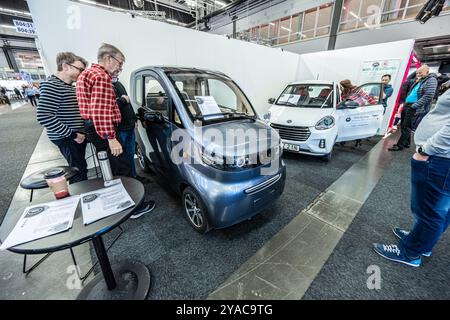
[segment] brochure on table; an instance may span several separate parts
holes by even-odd
[[[131,198],[121,182],[116,181],[112,186],[87,193],[81,194],[81,200],[83,219],[83,223],[86,225],[101,219],[125,210],[135,205],[134,201]]]
[[[55,234],[65,231],[71,228],[73,223],[75,213],[79,202],[80,196],[79,195],[51,202],[26,207],[21,217],[14,228],[5,240],[0,247],[0,250],[4,250],[11,247],[31,241],[46,237]]]

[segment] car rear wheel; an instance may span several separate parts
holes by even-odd
[[[136,146],[136,154],[138,158],[139,167],[146,173],[150,173],[151,171],[148,162],[142,149],[138,143]]]
[[[210,230],[207,216],[207,210],[200,197],[196,191],[192,187],[188,187],[184,189],[182,197],[182,202],[186,219],[195,230],[201,234],[204,234]]]

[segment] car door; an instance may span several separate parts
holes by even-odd
[[[365,138],[373,136],[377,134],[381,126],[383,118],[383,113],[382,96],[383,88],[381,83],[370,83],[359,86],[346,100],[341,102],[337,107],[336,112],[338,116],[338,136],[337,141],[345,141]]]
[[[143,83],[143,103],[142,107],[147,114],[158,115],[154,117],[147,117],[145,121],[145,135],[149,144],[146,144],[146,152],[147,156],[155,170],[161,175],[169,177],[171,172],[171,160],[170,155],[172,147],[171,138],[173,128],[171,124],[171,113],[172,99],[167,88],[162,80],[156,73],[149,72],[142,75]]]

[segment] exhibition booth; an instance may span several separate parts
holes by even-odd
[[[39,36],[36,41],[47,75],[56,74],[55,58],[59,52],[70,51],[84,58],[91,64],[97,62],[97,51],[102,43],[113,44],[125,54],[126,61],[120,79],[130,94],[132,104],[139,117],[138,155],[143,169],[152,161],[151,182],[144,186],[133,179],[125,179],[124,184],[131,198],[128,203],[139,204],[147,197],[157,200],[157,211],[136,221],[126,221],[131,211],[123,211],[113,218],[85,228],[80,219],[74,225],[78,233],[76,238],[52,244],[54,252],[93,240],[95,252],[91,248],[87,255],[99,259],[109,289],[115,287],[114,276],[108,261],[132,260],[124,268],[140,267],[134,261],[139,260],[141,265],[151,266],[152,284],[148,297],[152,299],[197,299],[230,297],[224,284],[250,272],[252,266],[237,270],[249,259],[270,259],[263,253],[255,258],[255,253],[301,214],[312,208],[313,202],[331,215],[300,225],[306,229],[318,221],[331,225],[334,229],[316,227],[317,234],[326,229],[325,234],[313,239],[301,250],[312,251],[317,247],[331,249],[338,241],[327,243],[326,235],[335,233],[341,236],[381,177],[380,165],[374,162],[379,158],[368,156],[381,140],[394,115],[401,85],[409,70],[414,40],[408,40],[298,55],[294,53],[193,30],[68,0],[27,0]],[[260,157],[254,167],[245,156],[231,153],[219,155],[195,135],[196,120],[207,122],[205,116],[212,116],[215,129],[224,133],[229,128],[276,131],[275,138],[256,137],[253,142],[270,141],[266,151],[279,157],[278,167],[263,176],[258,174]],[[185,129],[186,137],[199,144],[202,167],[171,163],[171,134],[177,127]],[[339,90],[339,81],[348,79],[365,90],[364,95],[373,102],[346,106]],[[235,106],[240,118],[231,125],[213,118],[226,113],[218,109],[220,99]],[[150,284],[150,275],[145,267],[136,271],[146,288],[138,287],[136,298],[146,297]],[[383,108],[383,89],[379,79],[386,74],[391,75],[392,95]],[[303,94],[285,90],[291,88],[308,91],[310,105],[299,111],[287,107],[294,100],[296,109]],[[217,87],[226,84],[234,94],[230,100],[211,93],[214,87],[209,80],[215,81]],[[310,262],[323,265],[325,258],[307,260],[301,276],[294,274],[292,284],[307,274]],[[166,118],[175,121],[166,123],[161,112],[150,112],[145,108],[154,103],[154,110],[167,110],[168,100],[174,103]],[[102,185],[89,182],[74,188],[80,193],[91,192]],[[14,252],[29,254],[46,252],[26,244]],[[298,138],[306,140],[315,136],[314,150],[295,142]],[[347,180],[362,168],[367,174],[353,185]],[[326,197],[333,199],[335,205],[348,206],[352,216],[338,207],[324,205]],[[194,112],[210,97],[210,114]],[[187,216],[189,224],[182,217],[192,209],[199,220],[209,220],[209,226]],[[77,298],[105,297],[109,295],[88,296],[83,293],[99,285],[96,279]],[[333,161],[326,163],[308,155],[330,156],[333,148]],[[339,140],[339,126],[346,129],[349,138]],[[355,131],[371,124],[371,130],[354,136]],[[325,138],[320,133],[333,127],[337,130]],[[213,215],[203,217],[198,214],[204,207]],[[316,112],[311,125],[301,122]],[[359,140],[355,146],[334,143]],[[302,296],[282,291],[293,300]],[[225,291],[224,297],[214,296],[215,291]],[[109,232],[120,226],[120,235]],[[151,77],[162,82],[148,84]],[[106,250],[101,236],[110,245]],[[195,94],[205,88],[206,92],[200,96]],[[224,162],[233,157],[232,166]],[[162,99],[164,107],[155,106]],[[277,118],[277,113],[283,113],[284,117]],[[289,281],[281,280],[287,288]],[[152,92],[153,84],[159,89]]]

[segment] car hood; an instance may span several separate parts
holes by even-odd
[[[197,143],[202,145],[205,149],[227,157],[232,156],[241,156],[244,149],[246,154],[255,154],[266,150],[270,148],[278,147],[280,140],[278,133],[264,122],[260,120],[252,121],[254,120],[243,120],[227,121],[208,125],[201,127],[202,136],[200,137],[194,133],[194,139]],[[219,137],[213,140],[210,136]]]
[[[333,108],[303,108],[293,107],[277,106],[273,106],[269,109],[271,114],[270,121],[271,123],[276,124],[294,126],[303,126],[312,127],[316,125],[319,120],[326,116],[330,115],[334,115],[335,111]]]

